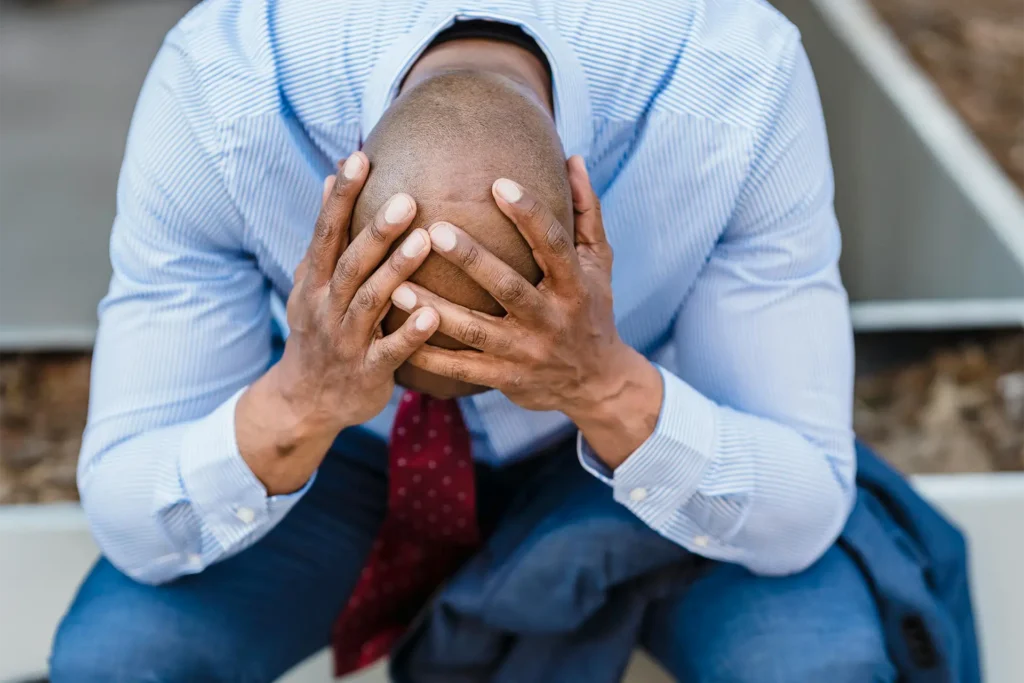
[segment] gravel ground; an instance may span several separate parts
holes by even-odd
[[[82,431],[85,425],[88,396],[90,359],[88,355],[72,354],[19,355],[0,355],[0,504],[61,501],[77,499],[75,472]]]
[[[871,0],[877,11],[890,26],[917,63],[925,70],[1014,182],[1024,189],[1024,0]]]
[[[949,341],[909,362],[901,361],[898,367],[876,369],[859,376],[856,389],[855,425],[857,433],[905,473],[1024,470],[1024,333],[1009,333],[970,342]],[[86,415],[89,375],[89,355],[59,354],[10,354],[0,356],[0,504],[45,502],[76,499],[75,470]],[[896,346],[885,340],[875,340],[875,349],[891,357]]]
[[[1024,333],[998,335],[983,341],[960,342],[942,346],[914,362],[863,374],[858,378],[855,394],[854,424],[856,433],[901,470],[908,473],[969,472],[1024,470]]]

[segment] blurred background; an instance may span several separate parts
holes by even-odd
[[[775,5],[798,25],[817,75],[828,124],[837,183],[836,206],[844,236],[843,276],[852,297],[858,359],[855,423],[858,434],[906,473],[1010,472],[1024,469],[1024,0],[776,0]],[[128,124],[142,80],[165,32],[194,4],[187,0],[70,0],[43,2],[0,0],[0,505],[75,501],[75,467],[87,406],[90,349],[96,325],[96,305],[106,289],[110,271],[106,243],[114,212],[114,192]]]
[[[1024,0],[777,0],[776,6],[799,25],[817,75],[828,123],[837,183],[836,206],[844,232],[843,275],[854,303],[858,356],[856,429],[905,472],[1024,470],[1024,60]],[[127,129],[140,85],[164,34],[194,3],[189,0],[0,1],[0,442],[0,504],[74,499],[74,469],[86,410],[90,348],[96,325],[96,304],[106,290],[110,269],[106,245],[114,211],[114,192]]]

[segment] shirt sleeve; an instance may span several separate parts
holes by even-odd
[[[253,260],[243,249],[243,223],[226,190],[217,127],[176,29],[166,39],[143,86],[131,126],[117,192],[117,211],[109,247],[114,276],[99,309],[99,328],[94,350],[88,425],[83,440],[78,477],[83,507],[102,552],[127,575],[144,582],[157,583],[198,571],[250,545],[280,521],[308,487],[292,495],[270,497],[240,455],[235,438],[234,407],[244,387],[266,370],[270,357],[269,289]]]
[[[615,498],[659,532],[697,554],[739,564],[758,574],[779,575],[797,572],[815,562],[836,539],[849,515],[854,496],[855,460],[852,428],[853,351],[848,302],[838,274],[839,231],[833,208],[833,179],[820,103],[810,66],[797,40],[777,78],[780,95],[768,115],[733,217],[678,315],[674,337],[676,373],[660,368],[664,386],[663,406],[655,431],[614,473],[602,469],[582,437],[579,450],[583,465],[613,486]]]

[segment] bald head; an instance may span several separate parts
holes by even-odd
[[[401,191],[412,196],[417,204],[417,215],[409,229],[425,228],[441,220],[457,225],[534,284],[541,276],[529,247],[516,228],[497,207],[491,193],[491,186],[498,177],[507,177],[530,189],[540,200],[546,203],[563,226],[571,230],[573,213],[564,155],[551,116],[535,96],[517,83],[502,76],[468,70],[439,74],[416,84],[393,103],[367,139],[363,147],[372,168],[355,208],[352,224],[354,232],[365,227],[388,198]],[[431,254],[410,280],[457,304],[496,315],[504,313],[500,305],[469,277],[436,254]],[[395,376],[400,385],[439,396],[465,395],[481,389],[405,366]],[[386,334],[398,328],[407,316],[394,307],[383,322]],[[447,348],[464,348],[458,343],[438,332],[429,342]]]

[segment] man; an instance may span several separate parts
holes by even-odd
[[[894,681],[873,596],[853,560],[833,546],[853,503],[855,465],[851,429],[851,339],[846,300],[836,268],[839,246],[824,128],[811,72],[793,27],[757,0],[644,4],[499,2],[469,10],[450,3],[248,3],[220,0],[197,7],[168,37],[142,92],[126,151],[111,249],[114,277],[101,311],[90,416],[79,473],[83,503],[105,557],[89,577],[55,641],[53,680],[269,680],[328,643],[337,615],[350,614],[385,511],[387,439],[401,410],[392,378],[441,396],[464,395],[470,386],[496,389],[457,402],[472,439],[482,509],[517,480],[509,473],[578,436],[579,462],[654,531],[716,564],[680,598],[652,611],[643,644],[677,676],[688,681]],[[274,296],[287,298],[288,336],[280,362],[271,365]],[[507,233],[489,227],[508,219],[529,244],[536,265]],[[575,213],[553,164],[565,153]],[[449,119],[429,114],[447,100]]]

